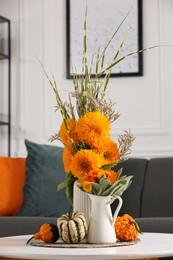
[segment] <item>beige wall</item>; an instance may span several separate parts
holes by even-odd
[[[55,99],[51,89],[43,74],[37,59],[41,60],[44,65],[47,72],[54,75],[61,92],[62,97],[65,98],[68,91],[72,89],[72,81],[65,78],[65,68],[66,64],[65,55],[66,49],[65,45],[66,41],[65,16],[65,0],[0,0],[0,14],[9,18],[12,22],[12,156],[22,156],[26,154],[24,143],[24,138],[41,143],[49,143],[48,140],[51,134],[57,131],[61,122],[61,117],[54,112]],[[120,118],[116,123],[112,125],[112,138],[116,139],[117,134],[121,133],[123,129],[127,129],[131,128],[136,138],[133,147],[132,156],[142,157],[161,156],[173,156],[173,104],[172,100],[173,96],[173,47],[166,47],[152,50],[144,54],[144,76],[138,77],[112,78],[110,81],[108,91],[111,98],[117,104],[117,108],[121,114]],[[173,0],[143,0],[143,46],[146,47],[159,44],[173,44],[173,35],[172,31],[173,17]],[[1,150],[5,153],[5,144],[3,141]],[[0,134],[3,139],[3,134],[1,130]],[[61,145],[59,142],[54,144]]]

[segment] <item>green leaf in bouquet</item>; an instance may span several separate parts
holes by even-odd
[[[67,187],[69,182],[67,179],[66,180],[59,184],[57,188],[58,190],[58,191],[62,189]]]
[[[111,195],[113,191],[114,191],[121,180],[117,180],[111,187],[105,190],[102,194],[103,196],[107,196]]]
[[[104,174],[100,177],[99,182],[101,185],[102,183],[106,178],[106,175]]]
[[[133,176],[128,176],[122,181],[120,181],[119,185],[118,185],[111,195],[114,196],[122,196],[123,192],[129,187],[132,182],[131,179]]]
[[[117,173],[117,179],[118,181],[122,173],[123,169],[124,168],[120,168]]]
[[[103,192],[111,186],[111,182],[106,178],[106,175],[104,175],[99,179],[100,189],[97,194],[98,195],[102,195]]]
[[[125,186],[121,184],[123,183],[121,183],[117,184],[117,185],[112,191],[110,195],[115,196],[117,195],[117,197],[119,193],[118,193],[122,188],[123,187]]]
[[[71,172],[70,172],[66,174],[66,180],[57,187],[61,186],[59,187],[61,188],[65,188],[66,186],[66,188],[65,192],[68,199],[71,204],[73,204],[73,189],[74,183],[76,180],[76,179]]]
[[[111,170],[112,168],[115,164],[116,163],[109,163],[111,164],[106,164],[102,166],[102,169],[105,170]]]
[[[91,182],[92,188],[92,192],[93,194],[97,194],[99,192],[100,188],[100,184],[99,183]]]
[[[69,186],[72,186],[72,188],[76,179],[72,174],[71,172],[70,172],[66,174],[66,178],[63,182],[58,185],[58,190],[60,190]]]
[[[128,188],[131,182],[131,178],[134,176],[126,176],[128,177],[124,176],[126,177],[123,176],[123,177],[115,182],[109,189],[105,190],[102,194],[103,196],[114,195],[114,196],[118,194],[115,193],[117,192],[115,191],[121,187],[123,187],[123,189],[122,193]]]

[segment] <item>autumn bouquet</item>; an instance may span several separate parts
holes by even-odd
[[[58,189],[66,188],[66,195],[72,203],[73,197],[73,184],[77,180],[79,188],[84,191],[93,194],[105,196],[112,195],[112,196],[121,195],[129,186],[131,182],[132,176],[122,176],[122,169],[115,173],[114,167],[119,163],[127,158],[127,156],[131,151],[131,147],[134,137],[129,130],[125,130],[123,134],[118,136],[116,141],[110,138],[111,123],[118,119],[120,115],[115,108],[115,104],[106,96],[106,92],[112,68],[121,61],[134,53],[118,58],[120,52],[126,38],[124,38],[114,56],[109,67],[104,68],[104,61],[107,48],[122,24],[126,18],[126,16],[122,22],[111,37],[106,42],[104,48],[93,56],[91,65],[88,64],[87,52],[86,23],[87,10],[86,10],[84,22],[83,56],[82,59],[82,75],[78,75],[74,68],[73,80],[74,90],[72,93],[68,93],[68,102],[63,102],[60,97],[58,89],[55,80],[51,80],[45,71],[44,71],[52,87],[56,97],[57,108],[60,112],[62,117],[62,123],[58,133],[50,137],[50,141],[59,140],[64,144],[63,156],[63,160],[66,177],[65,181],[59,185]]]

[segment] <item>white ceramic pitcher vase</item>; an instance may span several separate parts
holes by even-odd
[[[90,215],[91,211],[91,201],[88,195],[87,194],[89,193],[84,192],[77,187],[77,182],[74,183],[73,196],[73,211],[76,212],[74,211],[79,211],[83,213],[85,217],[87,224],[89,224]]]
[[[101,196],[89,194],[88,195],[91,201],[91,212],[89,222],[87,241],[89,243],[112,243],[116,242],[116,235],[114,225],[116,218],[122,205],[122,198],[118,196],[115,197],[111,196]],[[114,202],[113,201],[117,199],[119,200],[118,205],[113,215],[111,209],[110,205]]]

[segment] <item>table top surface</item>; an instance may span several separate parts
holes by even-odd
[[[134,245],[122,246],[118,247],[100,248],[49,248],[26,245],[28,239],[32,237],[32,235],[23,236],[19,236],[0,238],[0,257],[16,258],[25,259],[48,259],[52,260],[56,259],[67,260],[69,259],[74,260],[80,259],[84,260],[88,259],[92,260],[101,259],[107,259],[111,260],[116,259],[125,259],[146,258],[165,257],[169,256],[173,256],[173,234],[153,233],[145,233],[139,236],[140,242]]]

